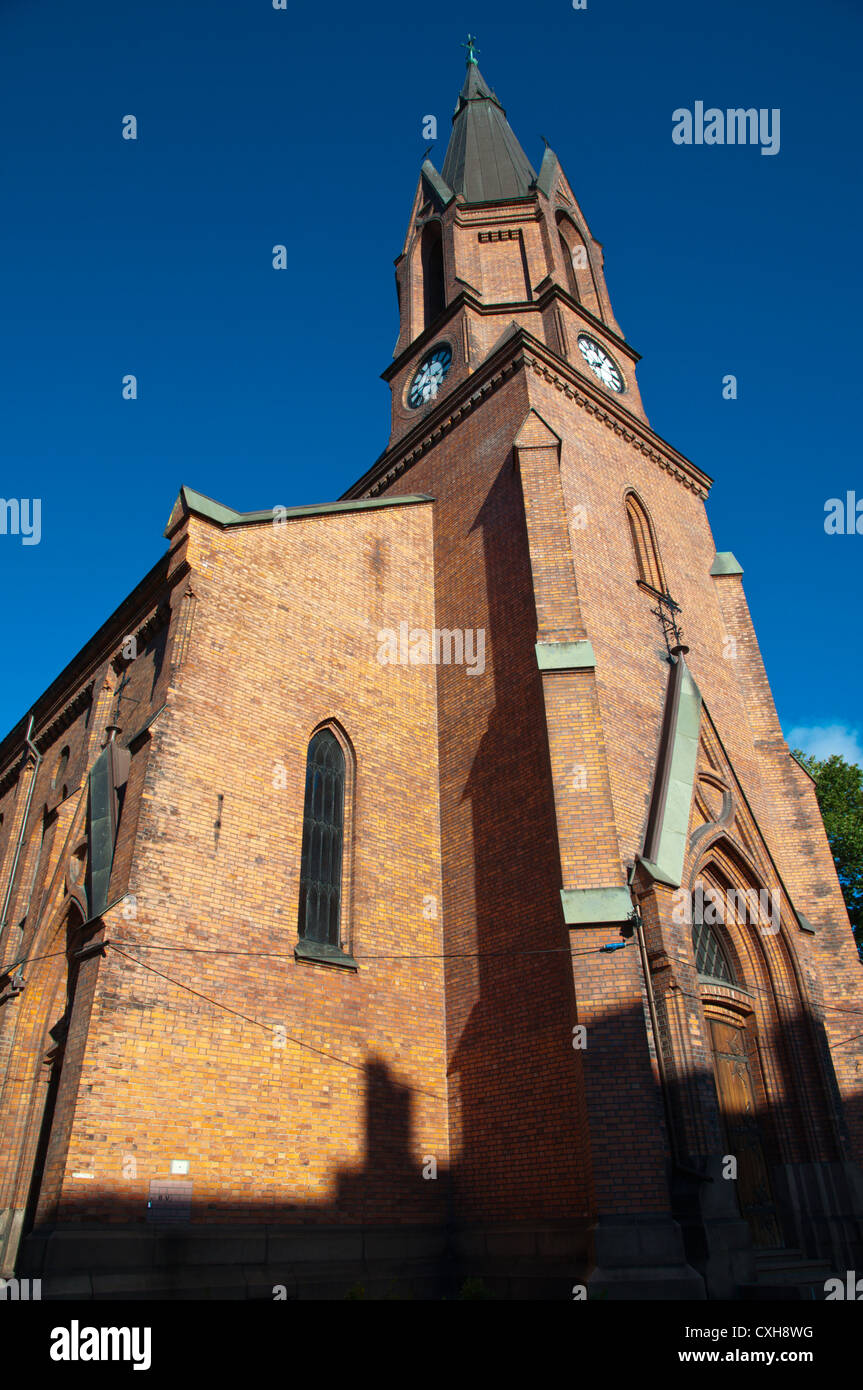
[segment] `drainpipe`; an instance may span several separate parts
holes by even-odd
[[[31,713],[25,738],[25,742],[35,758],[35,766],[30,782],[23,817],[14,855],[0,919],[0,941],[7,924],[7,918],[13,892],[17,870],[26,835],[30,811],[37,777],[43,758],[31,737],[35,717]]]
[[[669,1139],[669,1149],[673,1165],[679,1172],[703,1182],[713,1182],[712,1178],[682,1162],[677,1126],[672,1107],[670,1084],[659,1029],[658,1018],[641,912],[638,905],[634,904],[631,920],[638,945],[657,1060],[663,1107]],[[635,868],[633,864],[629,877],[629,886],[632,893]]]
[[[659,1029],[658,1020],[641,914],[638,906],[635,904],[631,920],[634,927],[639,950],[659,1074],[661,1092],[672,1161],[676,1166],[680,1166],[680,1156],[674,1119],[671,1106],[669,1084]]]

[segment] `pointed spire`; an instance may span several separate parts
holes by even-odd
[[[462,194],[468,203],[502,200],[527,196],[531,192],[536,175],[506,119],[505,111],[480,72],[475,54],[475,38],[468,41],[467,72],[453,118],[453,127],[442,170],[442,178],[455,193]]]
[[[556,174],[560,167],[557,157],[544,137],[540,137],[544,140],[545,147],[539,174],[537,180],[537,186],[546,197],[550,199]]]

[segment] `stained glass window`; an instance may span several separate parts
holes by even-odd
[[[692,928],[693,944],[699,977],[723,981],[733,985],[735,978],[729,962],[717,935],[708,924],[702,921],[695,921]]]
[[[324,729],[315,734],[309,745],[307,760],[299,910],[299,938],[339,947],[340,931],[342,856],[344,817],[345,757],[339,742],[330,730]]]

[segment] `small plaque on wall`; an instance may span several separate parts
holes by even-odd
[[[170,1179],[152,1179],[149,1185],[149,1197],[147,1211],[147,1219],[152,1222],[173,1224],[190,1221],[193,1182]]]

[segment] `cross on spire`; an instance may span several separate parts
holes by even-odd
[[[460,46],[467,49],[467,53],[466,64],[478,64],[477,54],[480,50],[476,46],[476,37],[469,34],[466,42]]]

